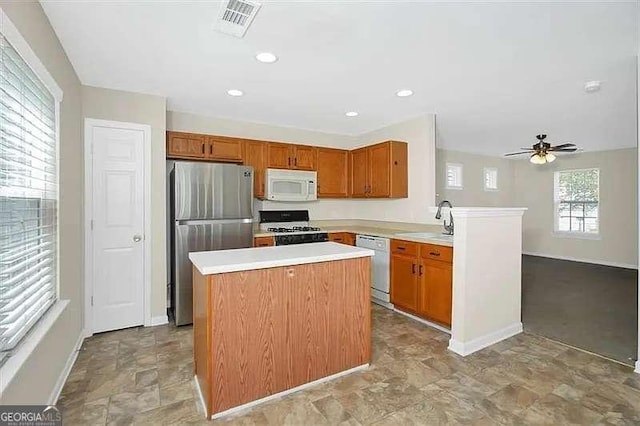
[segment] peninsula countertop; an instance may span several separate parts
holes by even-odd
[[[373,256],[374,252],[368,249],[330,242],[239,249],[198,252],[189,253],[189,258],[201,274],[206,275],[295,265],[351,259]]]

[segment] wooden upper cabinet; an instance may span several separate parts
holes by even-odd
[[[318,197],[331,198],[345,198],[349,196],[349,177],[348,173],[349,167],[349,152],[345,150],[326,148],[318,148],[317,155]]]
[[[272,142],[268,142],[268,168],[284,169],[305,170],[315,171],[317,167],[317,148],[312,146],[297,145]]]
[[[219,136],[206,136],[205,155],[207,159],[229,162],[243,162],[243,140],[238,138]]]
[[[289,169],[293,167],[293,145],[288,144],[269,142],[267,145],[267,168],[284,169]]]
[[[317,148],[312,146],[295,145],[294,148],[293,163],[294,161],[294,168],[298,170],[302,170],[317,171]]]
[[[391,150],[389,144],[384,143],[372,146],[368,148],[370,173],[369,180],[369,189],[367,195],[369,197],[390,197],[390,186],[391,182],[390,178],[391,158]]]
[[[388,141],[358,149],[351,152],[351,165],[352,197],[385,198],[407,198],[408,192],[407,143],[394,141]]]
[[[257,198],[265,198],[265,173],[267,153],[267,143],[255,140],[246,140],[244,143],[244,164],[254,168],[254,196]]]
[[[166,154],[168,158],[187,159],[201,159],[205,158],[205,136],[191,133],[167,131],[167,152]]]
[[[366,197],[368,193],[369,177],[368,152],[368,148],[361,148],[350,152],[351,186],[351,196],[357,198]],[[319,178],[319,184],[322,185],[322,182]]]

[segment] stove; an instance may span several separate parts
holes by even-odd
[[[309,214],[307,210],[259,210],[260,220],[260,229],[267,232],[271,232],[275,234],[274,239],[276,245],[286,245],[328,241],[328,233],[319,228],[309,226]]]

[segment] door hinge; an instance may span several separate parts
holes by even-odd
[[[90,220],[90,229],[93,230],[94,228],[94,220],[92,220],[94,219]]]
[[[91,296],[91,306],[95,305],[94,304],[93,296]]]

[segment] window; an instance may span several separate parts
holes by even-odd
[[[463,189],[463,168],[462,164],[446,163],[446,184],[447,188],[452,189]]]
[[[57,199],[58,195],[57,172],[57,100],[4,36],[0,34],[0,365],[31,328],[57,299]]]
[[[599,232],[599,169],[556,171],[554,177],[555,184],[554,188],[555,208],[555,232],[568,233],[579,236],[597,236]]]
[[[498,168],[484,168],[484,191],[498,191]]]

